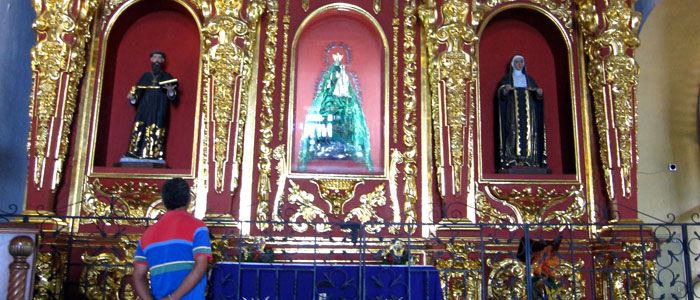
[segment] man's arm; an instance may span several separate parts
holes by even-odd
[[[173,300],[179,300],[193,289],[197,285],[204,275],[207,269],[209,257],[201,255],[194,257],[195,263],[193,268],[185,278],[178,288],[169,296]],[[167,296],[165,299],[170,300]]]
[[[138,296],[144,300],[152,300],[153,298],[150,292],[148,285],[148,281],[146,276],[148,271],[148,266],[144,264],[139,263],[135,263],[134,266],[133,279],[134,283],[134,287]]]

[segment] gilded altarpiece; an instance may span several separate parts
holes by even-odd
[[[459,272],[443,274],[446,292],[453,297],[512,296],[505,290],[483,290],[473,282],[497,282],[511,276],[522,279],[523,263],[494,255],[503,244],[483,247],[484,254],[467,250],[481,237],[477,224],[504,224],[493,234],[508,238],[507,249],[516,248],[523,224],[545,236],[566,232],[578,243],[586,244],[598,230],[595,226],[545,226],[551,223],[584,223],[637,218],[617,210],[618,204],[635,205],[636,135],[635,60],[637,18],[626,1],[558,0],[491,0],[447,1],[377,0],[350,4],[333,1],[114,0],[36,1],[38,42],[32,51],[34,83],[31,105],[32,129],[28,143],[31,154],[26,212],[80,216],[81,220],[65,225],[92,241],[124,249],[123,256],[96,253],[88,241],[82,259],[85,263],[129,264],[133,246],[147,219],[161,214],[160,187],[167,178],[182,177],[192,183],[193,202],[189,210],[207,222],[215,236],[229,229],[249,238],[266,236],[287,250],[306,244],[316,236],[345,237],[360,223],[371,223],[362,234],[376,248],[388,247],[387,238],[411,238],[421,258],[415,261],[453,270],[489,270],[460,281]],[[503,174],[496,171],[494,96],[497,82],[513,54],[524,54],[530,72],[545,90],[545,115],[547,148],[551,174]],[[125,99],[131,80],[128,68],[143,69],[153,46],[169,51],[166,69],[180,79],[181,102],[173,108],[166,169],[113,168],[124,147],[119,142],[128,133],[132,116]],[[592,262],[579,260],[574,253],[563,265],[579,268]],[[85,270],[81,275],[85,280],[100,281],[99,270]],[[590,287],[578,274],[568,272],[561,275]],[[334,114],[338,111],[355,111],[350,122]],[[127,234],[120,240],[103,239],[116,231]],[[353,243],[345,241],[329,248],[352,249]],[[220,239],[213,246],[226,249],[230,241]],[[45,255],[47,262],[59,259],[61,255]],[[440,255],[440,250],[453,253],[452,259]],[[121,273],[107,276],[113,280],[125,276]],[[130,286],[119,293],[131,295]],[[466,243],[451,243],[458,236]]]

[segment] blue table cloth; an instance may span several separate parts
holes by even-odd
[[[443,299],[438,270],[431,266],[349,265],[272,264],[266,263],[218,263],[213,267],[209,280],[209,288],[208,299],[218,300],[223,299],[271,300],[276,299],[297,299],[302,300],[319,299],[319,294],[325,294],[327,300],[346,299]]]

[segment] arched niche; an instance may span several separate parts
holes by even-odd
[[[93,168],[95,173],[134,173],[133,169],[112,168],[127,151],[136,108],[130,104],[126,97],[143,73],[150,70],[149,52],[156,49],[164,51],[167,56],[164,69],[179,80],[177,102],[170,106],[170,113],[168,131],[166,139],[166,161],[171,170],[165,171],[143,170],[143,172],[162,172],[184,174],[190,173],[194,163],[196,134],[198,95],[200,71],[200,55],[201,43],[200,26],[192,13],[180,1],[151,0],[134,2],[114,14],[104,34],[104,44],[101,50],[101,82],[97,91],[98,124],[94,142]]]
[[[357,6],[343,3],[324,6],[311,13],[302,23],[295,35],[293,43],[289,117],[290,127],[289,139],[289,157],[291,171],[303,176],[314,176],[313,174],[373,175],[383,176],[387,173],[388,147],[388,47],[387,40],[376,20],[368,13]],[[374,171],[370,172],[362,165],[350,159],[342,160],[311,160],[304,172],[298,171],[299,150],[304,124],[325,71],[332,62],[332,54],[337,52],[344,55],[343,61],[351,79],[351,83],[360,96],[361,103],[370,135],[371,154]]]
[[[479,70],[479,91],[481,126],[480,146],[481,152],[481,171],[484,178],[507,178],[534,179],[550,177],[569,178],[576,174],[576,155],[572,99],[573,71],[570,65],[572,48],[570,42],[556,24],[545,14],[529,6],[514,6],[495,13],[481,28],[478,50]],[[500,80],[509,71],[511,58],[517,54],[524,55],[527,72],[544,91],[545,111],[546,144],[548,160],[548,166],[552,171],[552,175],[497,174],[498,151],[497,132],[497,106],[496,91]]]

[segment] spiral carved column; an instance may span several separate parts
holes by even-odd
[[[34,242],[29,236],[17,236],[10,241],[9,251],[15,260],[9,265],[10,273],[8,291],[8,300],[25,300],[25,291],[28,271],[30,266],[27,262],[27,257],[33,253],[34,247]]]

